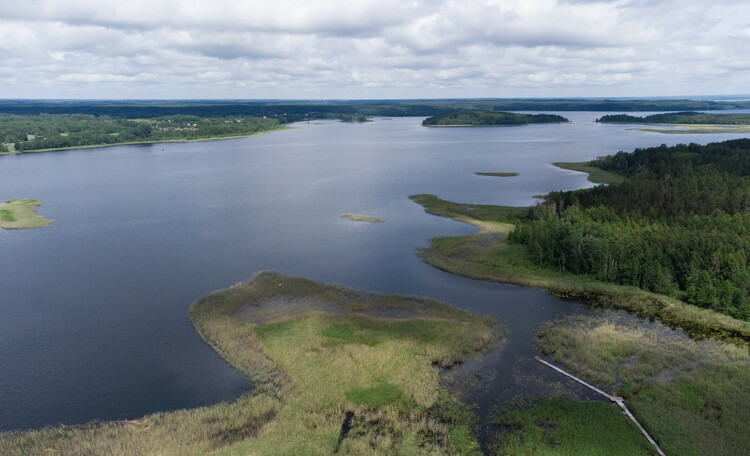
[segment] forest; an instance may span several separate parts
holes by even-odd
[[[606,115],[596,120],[596,122],[607,123],[635,123],[658,124],[691,124],[695,125],[699,124],[728,125],[750,125],[750,114],[740,114],[736,113],[724,114],[711,114],[696,112],[678,112],[672,113],[655,114],[641,117],[623,114],[613,115]]]
[[[543,114],[526,114],[506,112],[470,111],[461,111],[429,117],[423,121],[421,125],[428,126],[489,126],[512,125],[523,125],[537,123],[557,123],[570,122],[567,118],[559,115]]]
[[[750,139],[737,139],[703,146],[695,144],[636,149],[633,153],[622,152],[592,161],[589,165],[628,177],[621,184],[574,191],[549,193],[544,202],[532,207],[509,237],[509,241],[523,245],[531,259],[537,264],[620,284],[637,286],[647,290],[680,298],[690,303],[749,321],[750,315]]]
[[[279,120],[247,117],[205,118],[196,116],[178,115],[133,120],[86,114],[58,114],[14,115],[0,114],[0,143],[5,152],[26,151],[95,145],[139,142],[190,140],[248,135],[281,128]]]

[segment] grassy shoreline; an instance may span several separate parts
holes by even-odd
[[[665,126],[674,127],[669,129],[649,127],[633,128],[630,130],[634,130],[669,134],[706,134],[729,133],[750,133],[750,126],[746,125],[733,125],[711,124],[652,124],[658,126]]]
[[[624,181],[625,177],[589,165],[589,162],[554,162],[553,165],[559,168],[574,171],[588,173],[587,180],[593,183],[604,184],[618,184]]]
[[[424,207],[426,212],[479,226],[502,226],[502,230],[481,229],[478,233],[462,236],[433,238],[429,247],[419,249],[418,254],[425,262],[444,271],[467,277],[546,289],[557,296],[566,299],[580,299],[592,306],[615,308],[660,321],[671,327],[679,328],[696,339],[715,338],[735,343],[746,347],[750,346],[750,324],[710,310],[697,307],[669,297],[645,291],[639,288],[601,282],[585,277],[538,267],[529,260],[522,246],[509,243],[505,237],[513,227],[512,215],[528,209],[497,206],[477,206],[479,210],[470,210],[475,206],[445,201],[431,195],[412,195],[411,199]],[[496,220],[507,220],[506,224]]]
[[[53,223],[53,220],[47,219],[36,214],[36,208],[42,204],[36,199],[11,199],[0,205],[0,228],[11,230],[14,229],[25,229],[49,226]]]
[[[380,217],[370,216],[359,214],[344,213],[339,215],[340,218],[342,218],[357,222],[383,223],[383,221]]]
[[[12,456],[29,454],[108,455],[143,455],[336,454],[479,454],[471,416],[458,401],[440,388],[437,366],[448,366],[493,346],[503,333],[494,319],[473,315],[439,302],[417,297],[369,293],[266,271],[256,274],[250,280],[200,297],[190,307],[188,318],[204,341],[226,361],[252,380],[256,388],[234,401],[196,409],[152,414],[136,420],[111,422],[94,422],[78,426],[60,426],[31,431],[0,433],[0,454]]]
[[[233,139],[252,137],[259,136],[272,132],[294,129],[294,127],[280,126],[282,127],[269,130],[244,135],[222,136],[192,139],[173,139],[167,140],[137,141],[107,144],[98,144],[77,146],[57,148],[51,148],[20,151],[4,152],[0,152],[0,155],[19,155],[31,153],[48,152],[82,149],[101,148],[128,145],[143,145],[154,144],[179,143],[209,141]]]

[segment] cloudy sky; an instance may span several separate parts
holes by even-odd
[[[462,0],[458,1],[356,0],[180,0],[3,0],[0,5],[0,98],[332,98],[345,99],[378,98],[641,96],[750,94],[750,1],[650,0]]]

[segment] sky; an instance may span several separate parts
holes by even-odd
[[[459,0],[341,0],[322,1],[308,0],[179,0],[1,0],[0,5],[0,98],[209,99],[344,99],[546,97],[638,97],[750,94],[750,1],[648,0]]]

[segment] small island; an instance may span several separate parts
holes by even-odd
[[[0,205],[0,227],[6,229],[22,229],[42,227],[50,225],[53,221],[45,218],[36,214],[36,208],[42,204],[36,199],[11,199]]]
[[[479,176],[503,177],[512,177],[517,176],[520,174],[516,172],[476,172],[475,174]]]
[[[460,111],[451,113],[433,116],[426,119],[422,122],[422,126],[441,127],[461,127],[484,126],[512,126],[545,123],[566,123],[570,121],[563,116],[551,114],[526,114],[507,112],[473,111]]]
[[[356,214],[345,213],[339,215],[339,217],[359,222],[381,223],[384,221],[378,217]]]

